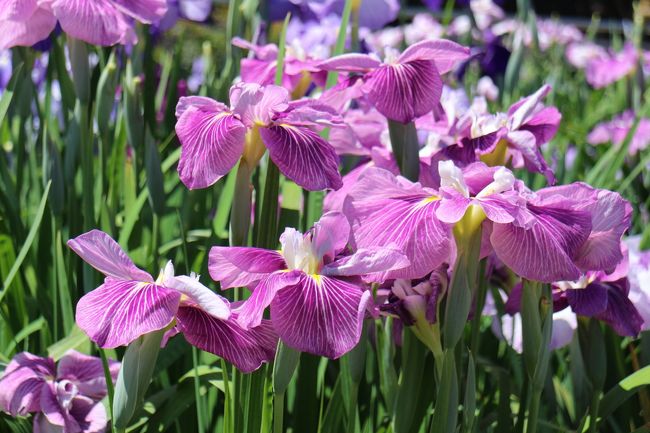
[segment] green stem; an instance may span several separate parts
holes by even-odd
[[[593,392],[589,413],[590,415],[590,420],[589,433],[596,433],[598,430],[598,415],[600,404],[601,397],[600,392]]]
[[[110,372],[110,369],[106,355],[104,349],[98,348],[100,354],[106,383],[111,417],[111,431],[114,431],[113,424],[113,408],[114,390],[114,386],[112,380],[112,376]]]
[[[284,404],[285,395],[284,391],[279,393],[274,394],[273,411],[274,414],[273,419],[273,433],[283,433],[283,426]]]
[[[481,311],[482,313],[484,307],[487,293],[487,278],[479,278],[477,295],[476,296],[476,307],[474,316],[472,320],[471,329],[471,334],[470,349],[474,357],[478,356],[479,345],[480,341],[479,337],[480,335],[480,324],[482,316]],[[479,275],[485,275],[485,269],[486,265],[485,260],[482,260]]]
[[[247,244],[248,234],[250,226],[251,216],[251,209],[252,191],[250,179],[251,171],[246,163],[241,161],[237,169],[237,171],[230,218],[230,246],[242,246]]]
[[[526,433],[536,433],[538,423],[539,409],[541,397],[542,389],[536,389],[531,385],[531,391],[529,403],[528,414],[526,425]]]
[[[193,345],[192,350],[192,355],[195,375],[194,380],[194,385],[195,401],[197,418],[198,430],[199,433],[204,433],[204,424],[200,393],[200,382],[198,370],[198,353],[197,349]]]
[[[408,179],[417,183],[419,176],[419,146],[416,127],[413,121],[406,124],[388,119],[389,134],[394,156],[396,158],[401,174]]]
[[[277,242],[278,212],[279,178],[279,170],[269,157],[265,182],[260,221],[261,226],[258,232],[257,246],[263,248],[274,248]]]

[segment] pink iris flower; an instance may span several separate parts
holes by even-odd
[[[353,224],[353,234],[357,247],[364,248],[393,244],[402,249],[411,262],[411,266],[388,276],[395,278],[421,278],[449,259],[454,247],[451,229],[456,222],[463,218],[470,207],[481,209],[484,243],[482,250],[484,256],[493,250],[499,259],[518,275],[527,279],[545,282],[576,280],[586,271],[600,271],[611,272],[622,259],[619,242],[630,222],[631,206],[617,193],[592,188],[582,183],[545,188],[535,192],[529,190],[504,167],[489,167],[481,163],[475,163],[461,169],[446,161],[439,164],[440,187],[438,191],[411,182],[382,169],[368,168],[351,189],[343,210]]]
[[[341,55],[322,62],[318,66],[325,70],[344,71],[362,74],[364,84],[361,90],[376,109],[389,119],[403,123],[407,123],[433,110],[440,100],[443,85],[441,75],[451,70],[455,64],[469,57],[469,49],[448,40],[426,40],[412,45],[399,55],[392,50],[388,52],[384,62],[372,55],[350,53]]]
[[[622,51],[618,52],[609,52],[604,56],[599,56],[591,60],[587,63],[585,71],[587,82],[593,87],[597,89],[605,87],[631,74],[636,68],[639,58],[636,48],[630,43],[626,43]]]
[[[26,416],[31,413],[35,414],[33,421],[33,432],[38,433],[103,433],[107,425],[107,418],[102,399],[107,395],[107,390],[102,362],[99,358],[85,355],[75,351],[68,351],[59,361],[57,367],[53,359],[39,357],[27,352],[20,353],[11,360],[0,379],[0,409],[14,416]],[[120,367],[119,362],[109,361],[109,367],[113,382],[115,381]]]
[[[628,134],[634,123],[635,117],[635,113],[631,110],[627,110],[614,118],[610,121],[600,123],[587,135],[587,140],[590,144],[595,145],[611,143],[616,146],[621,146]],[[650,144],[650,118],[641,118],[629,145],[628,152],[631,155],[635,155],[640,151],[646,149]]]
[[[210,253],[209,268],[212,278],[220,282],[222,288],[246,286],[252,289],[253,293],[243,306],[238,321],[246,328],[258,326],[265,310],[269,305],[271,321],[281,340],[289,346],[298,350],[335,359],[351,350],[359,341],[364,317],[372,296],[365,282],[381,280],[381,273],[407,266],[408,262],[402,253],[390,246],[377,248],[362,248],[350,255],[346,249],[349,241],[350,227],[345,216],[337,212],[331,212],[324,215],[314,226],[312,230],[304,235],[288,227],[280,238],[282,247],[280,251],[243,247],[213,247]]]
[[[237,322],[238,311],[225,299],[201,284],[196,276],[174,276],[173,266],[170,261],[156,281],[149,273],[138,269],[116,242],[105,233],[94,230],[68,241],[68,245],[86,262],[107,276],[103,285],[82,297],[77,304],[76,315],[77,325],[101,348],[111,348],[127,345],[144,334],[170,328],[166,337],[181,332],[190,344],[224,358],[243,371],[248,372],[255,370],[263,363],[273,360],[277,337],[268,321],[260,321],[256,327],[245,330]]]
[[[46,38],[54,29],[58,20],[62,28],[69,36],[96,45],[106,46],[133,43],[137,40],[133,26],[133,20],[148,23],[157,22],[165,14],[167,7],[166,0],[0,0],[0,27],[4,30],[0,36],[0,48],[7,48],[15,46],[30,46]]]
[[[186,186],[191,189],[208,187],[230,171],[243,156],[243,161],[254,168],[267,148],[271,159],[285,176],[304,188],[310,190],[337,189],[341,187],[341,178],[338,169],[339,160],[333,147],[318,134],[318,129],[328,126],[336,126],[342,122],[332,108],[316,101],[306,100],[290,101],[288,90],[274,85],[263,86],[250,83],[239,83],[232,87],[230,93],[231,107],[206,97],[185,97],[180,99],[176,111],[177,120],[176,131],[182,146],[182,151],[178,171],[181,179]]]

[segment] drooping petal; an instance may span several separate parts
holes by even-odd
[[[568,302],[574,312],[579,315],[589,317],[593,317],[600,313],[604,312],[607,307],[608,300],[607,289],[603,284],[589,284],[587,287],[579,289],[570,289],[566,290],[565,294]]]
[[[178,103],[177,114],[181,113],[176,125],[175,129],[182,147],[181,155],[178,167],[179,177],[189,189],[204,188],[213,184],[233,168],[243,153],[247,128],[232,114],[223,110],[224,106],[214,101],[213,105],[203,99],[192,98],[189,102],[183,99]]]
[[[38,6],[36,0],[0,0],[0,21],[8,20],[15,21],[27,21],[35,12]]]
[[[167,2],[164,0],[112,0],[121,11],[141,22],[149,24],[158,22],[163,17],[167,11]]]
[[[510,129],[514,131],[531,119],[536,109],[543,99],[551,90],[551,86],[547,85],[544,85],[533,94],[522,99],[510,107],[508,111],[508,115],[510,118]]]
[[[370,292],[362,290],[358,285],[344,280],[322,276],[313,276],[302,273],[299,283],[288,287],[277,293],[271,304],[271,320],[282,341],[292,348],[317,355],[335,359],[351,350],[359,341],[361,334],[366,307],[371,298]]]
[[[448,72],[458,63],[467,59],[470,55],[470,51],[468,47],[464,47],[452,41],[443,39],[425,40],[414,44],[407,48],[401,55],[398,60],[399,64],[419,60],[423,60],[434,61],[437,69],[440,74]]]
[[[58,20],[62,28],[68,35],[94,45],[108,46],[120,43],[134,42],[134,36],[132,29],[132,25],[124,14],[109,0],[96,0],[92,2],[84,0],[51,0],[50,5],[52,11]]]
[[[407,123],[433,110],[434,106],[439,103],[442,92],[442,80],[434,62],[426,60],[416,60],[406,63],[382,66],[369,74],[363,89],[369,99],[376,109],[389,119],[403,123]]]
[[[578,279],[581,273],[575,264],[573,258],[578,250],[588,237],[591,225],[591,218],[587,212],[575,210],[566,207],[536,206],[528,204],[529,216],[533,218],[533,225],[529,228],[520,227],[515,224],[494,224],[490,240],[497,255],[504,263],[519,275],[525,278],[543,282],[566,281],[573,281]]]
[[[31,412],[39,411],[40,407],[40,396],[41,388],[47,376],[53,376],[55,372],[55,368],[53,360],[49,358],[42,358],[27,352],[23,352],[16,355],[7,366],[0,380],[0,409],[9,413],[13,416],[24,416]]]
[[[151,282],[153,279],[150,274],[137,268],[119,245],[107,234],[99,230],[92,230],[68,241],[67,245],[85,261],[99,271],[109,277],[126,280],[133,280],[145,282]]]
[[[381,66],[381,62],[375,57],[366,54],[350,53],[340,55],[329,59],[322,62],[317,65],[318,68],[329,71],[350,72],[366,72],[377,68]]]
[[[189,276],[183,275],[164,280],[165,287],[174,289],[186,296],[194,303],[207,313],[220,320],[227,320],[231,314],[229,302],[228,300],[218,295],[208,288],[199,282],[197,278],[193,278]]]
[[[562,117],[561,113],[554,107],[546,107],[535,114],[525,124],[520,127],[521,130],[525,130],[531,132],[535,137],[538,144],[548,143],[556,134]]]
[[[390,246],[380,247],[362,248],[358,250],[353,254],[340,259],[323,267],[322,274],[328,276],[364,276],[368,275],[377,282],[384,282],[380,280],[381,273],[402,269],[409,266],[410,262],[406,256],[398,249]]]
[[[357,183],[352,189],[349,196],[349,207],[343,209],[353,226],[353,233],[356,244],[359,248],[367,248],[393,245],[404,252],[411,264],[409,267],[384,273],[382,277],[386,279],[401,278],[419,278],[423,277],[449,258],[452,248],[450,228],[436,217],[436,209],[440,203],[434,195],[417,184],[411,184],[403,178],[397,178],[388,171],[370,167],[360,177]]]
[[[71,381],[77,386],[79,393],[83,395],[98,401],[102,399],[107,393],[107,389],[103,367],[101,359],[70,350],[59,360],[57,368],[57,379],[63,379]],[[109,359],[109,368],[113,380],[116,380],[119,372],[120,363]]]
[[[502,194],[497,194],[479,198],[481,199],[475,201],[485,213],[487,218],[491,221],[498,223],[505,224],[514,221],[515,216],[518,212],[518,206],[506,197],[510,194],[500,195]]]
[[[306,128],[287,125],[278,125],[260,129],[260,134],[269,152],[270,157],[284,175],[303,188],[313,191],[328,189],[339,189],[342,185],[342,180],[338,168],[338,157],[333,147],[315,132]]]
[[[230,362],[242,371],[246,373],[256,370],[263,363],[273,361],[277,344],[277,335],[268,320],[262,320],[258,326],[246,330],[238,324],[236,313],[227,320],[220,320],[198,308],[190,306],[181,306],[178,311],[177,326],[189,343],[201,349],[221,357]]]
[[[277,59],[278,49],[277,45],[273,44],[259,45],[254,44],[251,42],[243,39],[239,37],[234,37],[231,42],[233,46],[252,51],[257,59],[268,61]]]
[[[271,303],[279,291],[286,289],[300,283],[303,272],[296,270],[286,272],[276,272],[266,277],[256,286],[251,295],[238,309],[237,322],[246,329],[254,328],[260,325],[262,321],[264,311]]]
[[[105,431],[107,424],[107,417],[103,402],[94,401],[88,398],[81,397],[73,398],[72,405],[69,410],[69,418],[72,418],[80,426],[82,433],[102,433]]]
[[[3,29],[0,33],[0,49],[5,49],[17,46],[31,46],[48,37],[50,33],[54,30],[57,20],[55,16],[49,11],[38,7],[28,19],[16,21],[10,20],[0,20],[0,27]]]
[[[312,229],[312,246],[319,261],[325,261],[326,263],[334,259],[337,253],[344,249],[348,243],[350,235],[350,225],[346,217],[341,212],[328,212],[321,217],[314,225]]]
[[[288,103],[290,98],[288,90],[282,87],[273,85],[262,86],[258,84],[242,82],[234,85],[230,90],[230,101],[233,108],[233,112],[239,116],[244,125],[251,127],[255,125],[268,125],[276,113],[283,112],[289,107]]]
[[[243,247],[213,247],[210,251],[208,268],[211,276],[215,281],[219,281],[222,289],[234,287],[251,287],[267,275],[287,268],[284,258],[279,252],[259,248]]]
[[[627,279],[623,279],[618,281],[607,284],[607,309],[596,317],[609,325],[620,335],[634,337],[638,335],[644,322],[642,317],[635,306],[628,297],[629,291]]]
[[[519,153],[523,159],[524,166],[530,171],[542,174],[547,178],[548,183],[553,184],[555,181],[555,175],[546,162],[533,133],[525,130],[510,131],[506,136],[506,140],[510,143],[512,148]]]
[[[196,96],[189,96],[185,97],[181,97],[178,102],[175,111],[175,115],[178,121],[188,108],[194,107],[210,112],[218,113],[228,111],[228,107],[224,104],[208,97]]]
[[[95,342],[102,348],[113,348],[126,345],[142,335],[165,328],[173,319],[177,311],[181,295],[178,291],[172,290],[153,284],[134,281],[121,281],[108,277],[103,285],[82,297],[77,304],[76,315],[76,321],[79,327]]]

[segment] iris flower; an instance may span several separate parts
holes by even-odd
[[[363,281],[379,281],[380,273],[407,266],[408,262],[402,253],[391,247],[358,249],[354,254],[347,254],[346,249],[350,233],[350,226],[344,215],[335,211],[323,215],[310,232],[303,234],[288,227],[280,238],[282,247],[280,251],[243,247],[212,247],[209,259],[209,268],[211,277],[220,282],[222,288],[246,286],[254,291],[242,307],[238,320],[246,328],[258,326],[265,310],[269,305],[271,321],[283,342],[298,350],[332,358],[338,358],[353,348],[359,341],[366,309],[371,299],[371,293]]]
[[[621,146],[633,125],[635,120],[635,114],[632,110],[628,110],[608,121],[602,122],[596,125],[592,131],[587,135],[587,142],[593,145],[605,144],[610,143],[616,146]],[[635,155],[640,151],[646,149],[650,144],[650,118],[642,117],[630,142],[628,149],[629,155]]]
[[[318,134],[317,129],[324,126],[334,126],[341,122],[332,108],[314,101],[290,101],[287,89],[273,85],[264,86],[248,83],[239,83],[232,87],[230,93],[231,107],[206,97],[185,97],[180,99],[176,111],[177,120],[176,129],[182,148],[178,171],[181,179],[186,186],[191,189],[208,187],[230,171],[243,156],[243,161],[253,169],[267,148],[271,159],[285,176],[307,190],[338,189],[341,185],[341,178],[338,169],[338,158],[332,146]]]
[[[420,278],[448,259],[453,247],[450,234],[451,225],[463,218],[470,212],[476,223],[483,223],[484,241],[484,255],[492,249],[501,261],[521,277],[542,282],[576,280],[588,271],[612,272],[622,258],[618,242],[630,223],[631,207],[618,193],[596,189],[582,183],[545,188],[535,192],[529,190],[505,168],[489,167],[481,163],[472,164],[461,170],[444,161],[439,167],[441,186],[439,192],[377,168],[370,168],[365,171],[351,190],[344,209],[353,226],[354,239],[359,247],[363,248],[394,244],[401,248],[412,263],[410,268],[399,271],[393,278]]]
[[[70,350],[60,359],[57,367],[53,359],[39,357],[27,352],[20,353],[11,360],[0,379],[0,408],[15,417],[35,413],[33,421],[33,432],[38,433],[99,433],[105,430],[107,423],[106,411],[100,400],[107,394],[107,390],[102,362],[99,358],[86,355]],[[109,360],[109,369],[114,382],[116,378],[121,364]]]
[[[349,53],[337,56],[320,63],[319,67],[326,70],[362,73],[364,84],[361,90],[376,109],[389,119],[403,123],[411,122],[416,118],[432,111],[440,100],[443,85],[441,75],[451,70],[457,62],[464,60],[469,56],[469,49],[450,41],[442,39],[438,40],[426,40],[415,44],[406,49],[401,55],[389,49],[383,63],[374,55]]]
[[[92,1],[76,0],[0,0],[0,27],[4,30],[0,36],[0,49],[16,46],[30,46],[46,38],[54,29],[58,20],[64,32],[73,37],[95,45],[109,46],[116,44],[135,43],[137,39],[133,27],[133,20],[148,23],[156,22],[165,14],[167,7],[165,0],[96,0]]]
[[[213,353],[231,362],[241,370],[247,372],[257,369],[262,363],[273,359],[277,338],[268,321],[259,321],[258,326],[245,330],[237,322],[238,310],[232,308],[228,301],[201,284],[196,276],[174,276],[173,266],[170,261],[156,281],[146,272],[137,268],[116,242],[105,233],[93,230],[69,241],[68,245],[86,262],[107,276],[103,285],[82,297],[77,304],[76,323],[101,348],[113,348],[127,345],[144,334],[169,328],[167,337],[181,331],[188,342],[203,350]]]

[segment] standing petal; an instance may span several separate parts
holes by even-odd
[[[147,282],[153,281],[151,275],[146,272],[139,269],[135,265],[118,244],[107,234],[98,230],[92,230],[68,241],[67,245],[85,261],[99,271],[106,275],[117,279],[132,280]]]
[[[261,321],[260,325],[246,330],[238,324],[234,314],[229,320],[220,320],[198,308],[190,306],[181,306],[178,311],[177,326],[190,344],[221,357],[230,362],[243,372],[247,373],[256,370],[263,363],[273,361],[277,344],[277,336],[270,322],[266,320]]]
[[[113,348],[126,345],[144,334],[163,329],[171,323],[177,311],[180,299],[180,293],[154,284],[150,284],[133,281],[121,281],[108,277],[100,287],[88,293],[79,300],[76,311],[76,321],[79,327],[95,342],[102,348]]]
[[[271,304],[271,319],[282,341],[292,348],[317,355],[335,359],[346,353],[356,346],[360,339],[366,308],[371,296],[370,291],[364,291],[355,284],[340,279],[302,274],[300,283],[279,291]]]
[[[389,119],[403,123],[408,123],[419,117],[432,111],[434,107],[440,100],[443,85],[442,80],[434,62],[426,60],[415,60],[410,62],[383,66],[369,74],[366,82],[363,88],[368,98],[378,111],[382,113]]]
[[[381,66],[381,62],[375,57],[366,54],[348,53],[331,58],[322,62],[317,65],[318,68],[329,71],[350,72],[366,72],[377,68]]]
[[[350,225],[346,217],[341,212],[328,212],[321,217],[314,225],[312,229],[312,244],[316,257],[321,261],[329,262],[334,259],[337,253],[343,250],[348,243],[350,235]]]
[[[188,106],[187,100],[180,100],[177,112],[180,116],[175,127],[182,149],[178,170],[180,178],[189,189],[204,188],[213,184],[232,169],[240,158],[244,150],[246,127],[232,114],[223,110],[224,106],[216,101],[212,104],[192,98],[193,104]]]
[[[342,180],[338,168],[338,158],[333,147],[315,132],[309,129],[282,124],[260,129],[260,133],[265,144],[269,151],[270,157],[284,175],[300,186],[311,191],[330,189],[339,189],[342,185]]]
[[[174,289],[189,298],[204,311],[214,317],[221,320],[227,320],[231,314],[229,302],[228,300],[218,295],[198,281],[198,279],[182,275],[184,276],[178,276],[168,279],[164,282],[165,287]]]
[[[267,275],[287,268],[284,258],[279,252],[267,250],[259,248],[243,247],[214,247],[210,250],[208,267],[211,278],[220,283],[222,289],[234,287],[251,287]]]
[[[234,113],[239,116],[244,125],[248,127],[267,125],[270,123],[275,114],[285,111],[289,107],[288,103],[290,98],[288,90],[282,87],[273,85],[262,86],[258,84],[241,82],[233,86],[230,91],[230,101]]]

